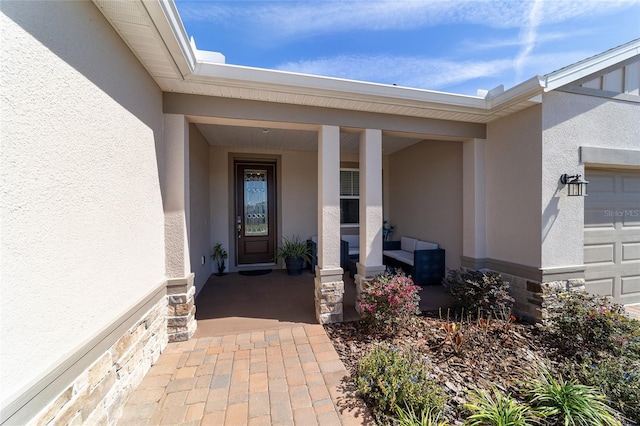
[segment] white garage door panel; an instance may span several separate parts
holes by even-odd
[[[585,245],[585,252],[584,256],[585,260],[585,264],[599,264],[603,263],[614,264],[614,244],[594,244],[589,246]]]
[[[623,192],[628,193],[634,193],[640,195],[640,177],[628,175],[624,176],[623,174],[622,179],[622,188]]]
[[[587,290],[593,293],[610,296],[620,303],[640,303],[640,172],[632,171],[600,170],[587,170],[586,178],[589,182],[588,190],[589,194],[585,199],[584,259],[586,269],[585,274]]]
[[[633,297],[633,295],[640,292],[640,277],[621,277],[622,285],[621,293],[624,298],[628,296]]]
[[[629,262],[640,261],[640,243],[636,243],[632,242],[633,243],[622,243],[622,262]]]
[[[595,208],[585,209],[585,228],[594,229],[612,230],[615,229],[615,217],[611,214],[609,209],[605,207],[606,208]],[[591,194],[588,196],[592,196]]]
[[[598,198],[602,200],[602,196],[613,195],[615,194],[615,176],[605,175],[595,175],[589,174],[587,179],[589,183],[588,188],[589,194],[598,194]]]
[[[613,290],[615,279],[613,276],[608,278],[600,279],[593,279],[588,281],[588,292],[596,294],[603,296],[607,296],[611,297],[613,294]]]

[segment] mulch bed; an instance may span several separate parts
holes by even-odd
[[[507,393],[518,393],[522,382],[526,382],[532,375],[537,364],[548,358],[552,350],[545,343],[540,328],[534,325],[495,319],[486,324],[470,319],[465,319],[461,331],[462,335],[456,347],[454,335],[445,328],[453,322],[446,314],[425,314],[393,333],[384,333],[371,327],[363,321],[328,325],[325,327],[341,359],[354,378],[358,361],[376,345],[387,342],[397,347],[413,348],[429,359],[433,379],[441,384],[447,396],[447,418],[456,424],[464,419],[461,404],[466,403],[466,391],[474,387],[488,390],[493,386]]]

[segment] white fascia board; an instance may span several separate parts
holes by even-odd
[[[486,100],[479,97],[418,89],[367,82],[273,70],[226,64],[202,63],[198,62],[192,75],[187,78],[189,81],[237,86],[258,89],[272,90],[276,88],[294,93],[303,93],[309,95],[329,96],[339,93],[341,98],[366,101],[374,98],[400,104],[405,104],[409,103],[413,106],[432,104],[451,106],[455,109],[463,108],[486,110]]]
[[[487,107],[491,110],[508,106],[524,101],[536,102],[537,97],[543,90],[541,77],[537,76],[517,85],[498,95],[493,98],[489,98]]]
[[[545,92],[547,92],[563,86],[619,63],[640,54],[640,38],[577,63],[543,76],[541,80]]]
[[[196,64],[196,56],[189,42],[185,29],[173,0],[143,0],[142,2],[164,43],[183,76],[190,75],[193,71]]]

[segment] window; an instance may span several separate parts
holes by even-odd
[[[356,169],[340,169],[340,217],[341,225],[357,225],[359,222],[359,171]]]

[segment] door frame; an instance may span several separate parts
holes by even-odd
[[[275,228],[275,237],[276,247],[281,240],[281,235],[282,223],[281,219],[282,195],[282,176],[281,155],[259,154],[231,152],[228,155],[228,228],[230,256],[229,267],[231,272],[253,269],[257,266],[276,266],[277,262],[274,261],[266,263],[252,264],[238,264],[237,248],[236,219],[235,211],[236,207],[235,164],[240,162],[243,163],[262,163],[273,164],[275,167],[275,213],[276,219]]]

